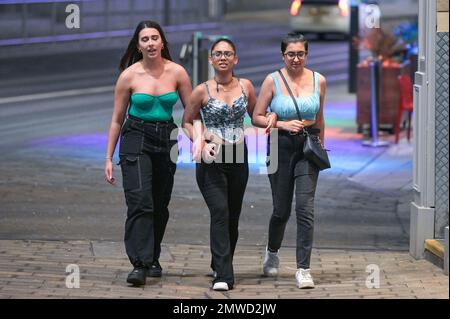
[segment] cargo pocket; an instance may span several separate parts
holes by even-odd
[[[120,143],[119,150],[119,154],[121,155],[134,154],[134,155],[141,154],[143,146],[143,142],[144,136],[141,132],[133,130],[128,129],[121,138]]]
[[[141,189],[142,186],[140,170],[140,161],[138,156],[124,155],[120,157],[120,161],[119,163],[121,167],[123,179],[123,185],[124,191],[128,191]]]

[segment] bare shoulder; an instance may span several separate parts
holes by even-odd
[[[271,73],[267,75],[264,80],[263,83],[265,83],[273,85],[275,84],[272,74],[273,73]]]
[[[267,90],[271,90],[272,94],[274,93],[276,88],[275,87],[275,82],[272,76],[272,72],[265,77],[265,78],[261,86],[261,88],[264,88],[263,92],[267,92]]]
[[[251,81],[245,78],[240,78],[240,80],[245,89],[247,89],[247,91],[251,91],[254,90],[254,87]]]
[[[136,73],[136,64],[133,64],[121,72],[119,76],[117,81],[117,85],[124,86],[129,86],[131,83]]]
[[[244,78],[239,78],[243,85],[249,86],[253,86],[252,82],[248,79]]]
[[[192,92],[192,97],[196,99],[203,99],[207,96],[207,92],[206,87],[203,82],[202,84],[197,85]]]
[[[319,79],[319,85],[321,85],[321,86],[326,84],[326,80],[325,76],[318,72],[314,72],[318,75]]]
[[[185,68],[179,64],[175,62],[167,60],[167,68],[176,75],[187,75],[187,72]]]
[[[207,88],[211,88],[216,86],[216,84],[215,80],[211,79],[209,79],[204,82],[199,84],[197,87],[199,87],[203,88],[207,93],[206,89],[206,85],[209,87]]]

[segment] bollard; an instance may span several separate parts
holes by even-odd
[[[371,133],[370,140],[363,141],[363,146],[380,147],[384,147],[389,145],[389,142],[385,141],[378,141],[378,116],[380,96],[381,78],[381,65],[380,60],[372,60],[369,62],[370,80],[370,103],[371,111],[370,109],[371,116],[370,131]]]
[[[355,1],[351,1],[350,22],[349,45],[349,66],[348,71],[349,69],[348,92],[351,93],[356,93],[357,89],[357,65],[359,61],[359,51],[353,44],[354,37],[358,37],[359,33],[359,4]]]
[[[212,65],[209,62],[209,54],[210,56],[209,48],[201,48],[199,51],[199,55],[198,72],[199,76],[198,78],[200,83],[206,82],[210,77],[211,71],[209,70],[213,69]]]

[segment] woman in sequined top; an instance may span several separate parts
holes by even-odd
[[[233,75],[233,68],[238,62],[235,45],[230,39],[222,38],[212,44],[209,62],[215,69],[215,77],[197,86],[194,90],[183,117],[183,126],[193,142],[193,157],[196,162],[196,176],[198,185],[207,205],[211,216],[210,231],[210,242],[212,258],[211,267],[213,271],[213,289],[225,291],[233,288],[234,282],[234,275],[232,261],[238,237],[238,224],[245,190],[249,174],[247,155],[247,148],[244,137],[244,117],[247,112],[251,118],[256,101],[253,85],[249,80],[237,78]],[[272,126],[277,117],[269,115],[266,119],[267,127]]]

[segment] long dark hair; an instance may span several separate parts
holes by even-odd
[[[307,53],[308,51],[308,42],[306,38],[305,38],[303,34],[296,32],[290,32],[282,39],[281,46],[281,50],[282,54],[284,53],[288,45],[288,44],[293,43],[299,42],[304,43],[305,49]]]
[[[140,31],[145,28],[154,28],[159,32],[164,45],[161,53],[162,57],[168,60],[173,61],[169,51],[168,42],[162,29],[160,25],[156,22],[149,20],[139,22],[136,28],[132,38],[129,43],[128,47],[121,59],[119,69],[122,71],[143,58],[141,53],[138,51],[139,35]]]

